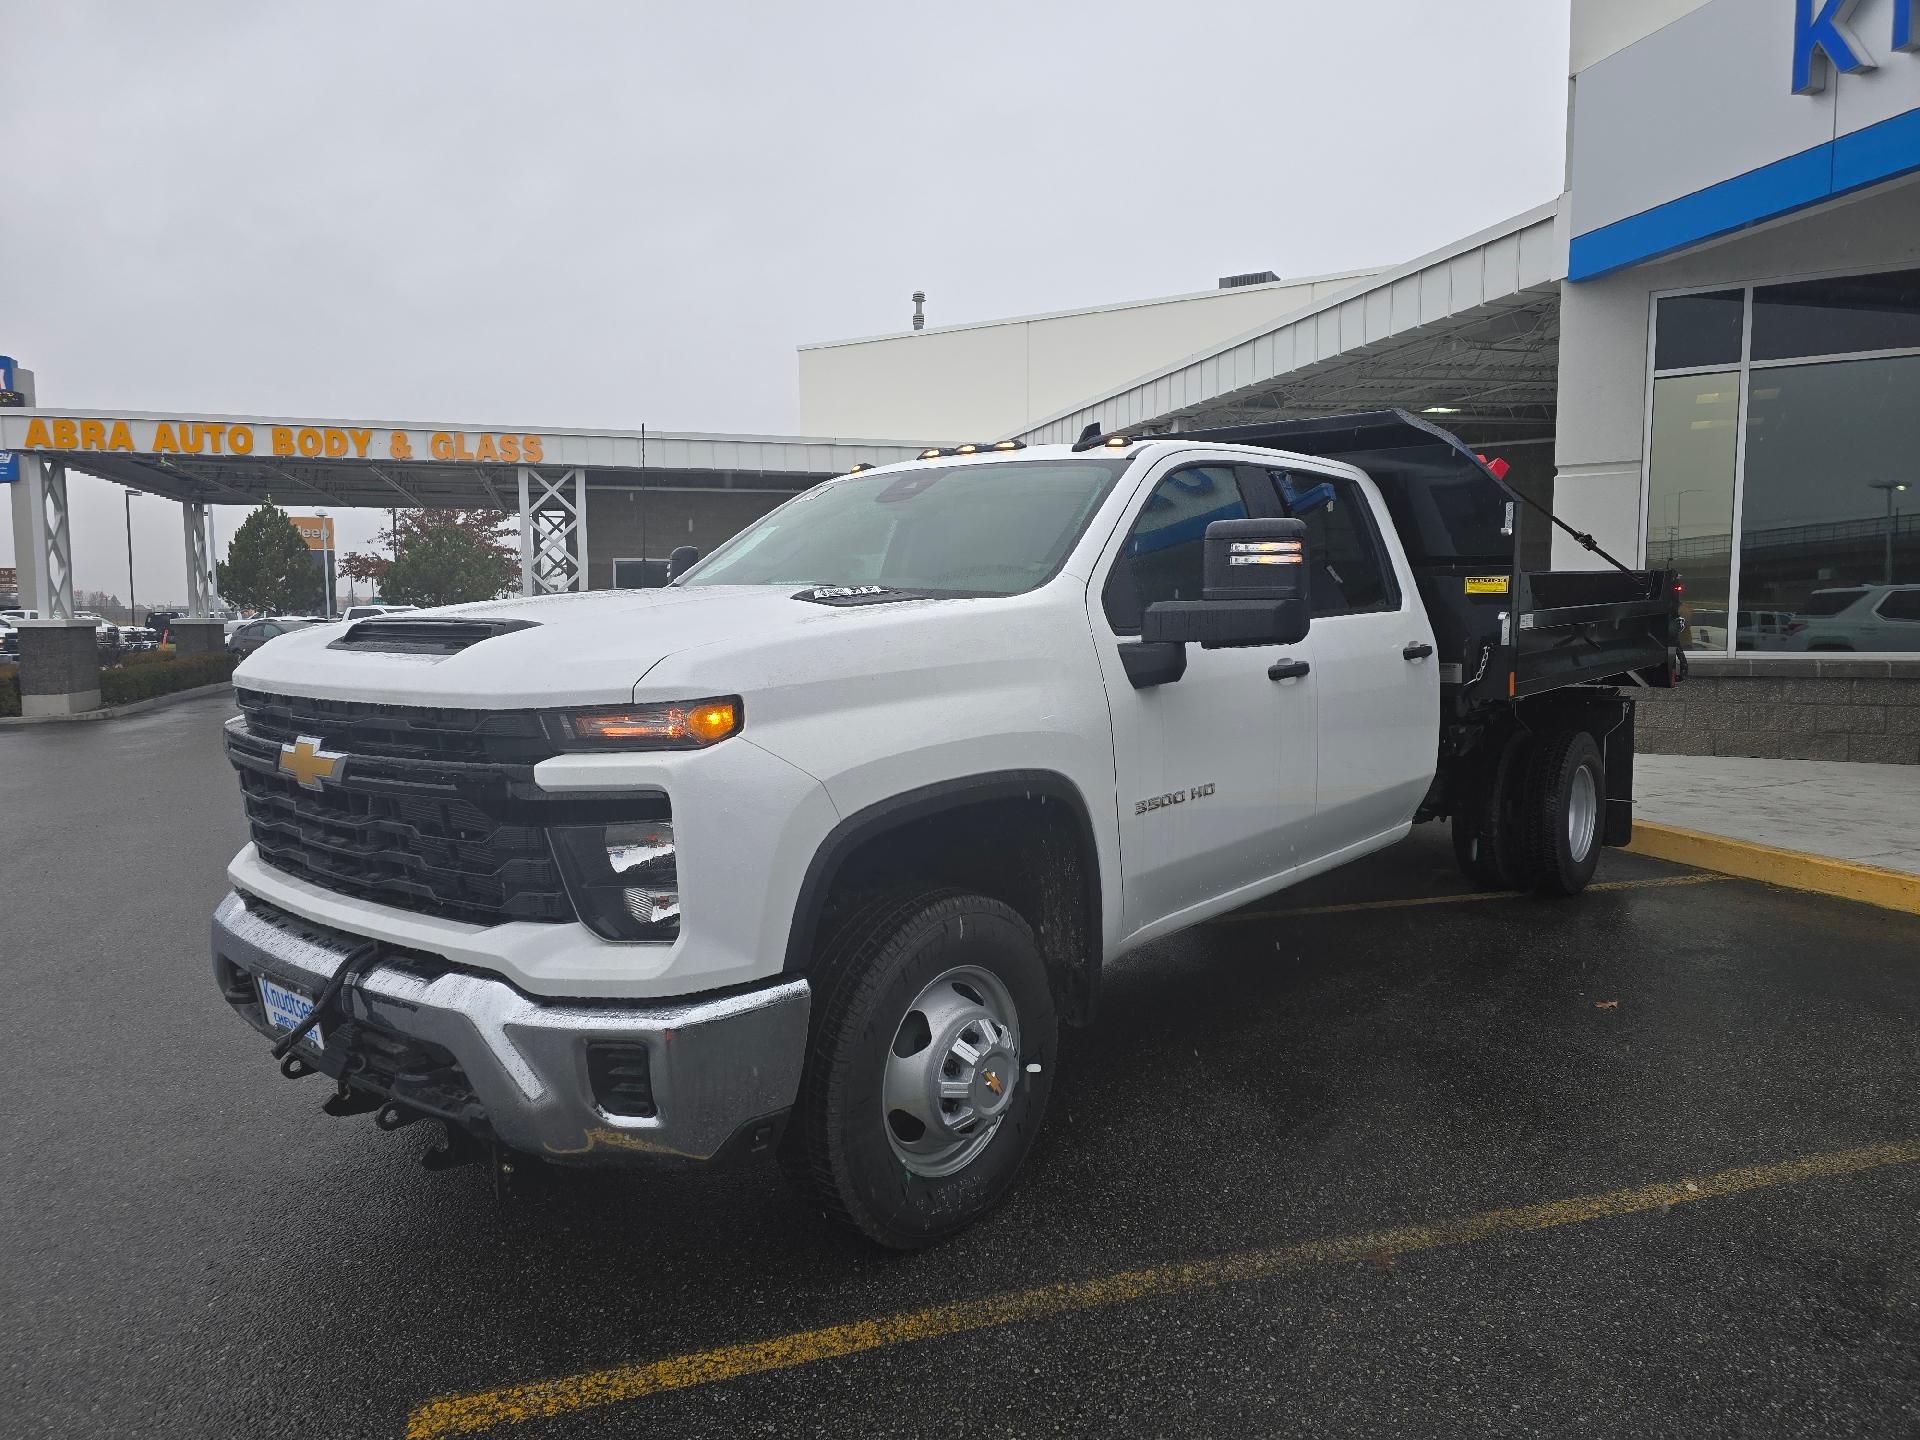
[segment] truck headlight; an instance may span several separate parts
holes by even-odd
[[[549,834],[570,895],[582,922],[603,938],[619,941],[669,943],[677,938],[681,923],[676,849],[672,824],[662,821],[552,827]]]
[[[682,702],[654,703],[624,707],[559,712],[548,717],[551,737],[571,749],[695,749],[712,745],[739,732],[744,722],[743,701],[737,696]]]

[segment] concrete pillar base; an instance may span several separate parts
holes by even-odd
[[[173,622],[169,627],[177,657],[184,658],[200,655],[224,653],[225,644],[224,623],[219,621],[201,621],[181,619]]]
[[[15,622],[19,631],[18,643],[22,716],[27,717],[73,714],[102,707],[95,622],[90,620],[40,620]]]

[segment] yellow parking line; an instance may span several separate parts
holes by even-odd
[[[1431,1225],[1415,1225],[1204,1260],[1172,1263],[816,1329],[664,1359],[433,1400],[410,1412],[407,1440],[431,1440],[626,1402],[662,1392],[720,1382],[897,1345],[1226,1284],[1271,1278],[1309,1266],[1371,1260],[1671,1207],[1681,1204],[1920,1161],[1920,1138],[1790,1160],[1735,1167],[1699,1176],[1481,1213]]]
[[[1216,918],[1211,924],[1229,924],[1280,918],[1438,905],[1483,901],[1513,900],[1527,897],[1531,892],[1499,890],[1473,892],[1235,913]],[[1696,885],[1726,880],[1727,874],[1692,873],[1589,884],[1588,892],[1632,890]]]

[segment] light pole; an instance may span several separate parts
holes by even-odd
[[[1884,544],[1883,583],[1892,585],[1894,577],[1894,541],[1897,513],[1894,495],[1907,491],[1907,482],[1887,481],[1868,482],[1870,488],[1882,491],[1886,493],[1887,523]]]
[[[134,558],[131,524],[130,504],[134,491],[129,487],[125,492],[125,515],[128,570],[129,574],[128,623],[130,627],[137,625],[137,611],[135,601]]]

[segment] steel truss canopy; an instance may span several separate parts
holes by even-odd
[[[0,409],[0,449],[186,503],[256,505],[270,498],[282,506],[470,508],[520,511],[522,466],[556,475],[574,471],[631,484],[637,475],[660,485],[801,489],[861,464],[885,464],[914,458],[927,442],[404,423],[276,417],[37,409]]]
[[[1289,316],[1050,417],[1016,436],[1031,443],[1071,442],[1091,423],[1108,432],[1206,430],[1394,408],[1429,415],[1474,444],[1546,438],[1554,431],[1558,382],[1559,286],[1565,275],[1565,248],[1556,201],[1314,302]]]

